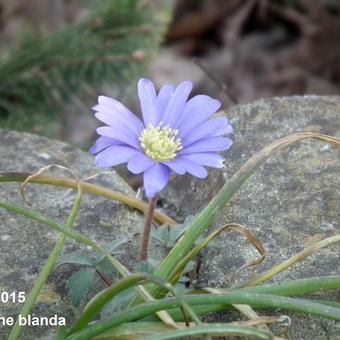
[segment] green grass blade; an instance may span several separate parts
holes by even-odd
[[[238,292],[231,292],[227,294],[210,294],[186,296],[182,298],[192,307],[196,305],[222,305],[229,306],[235,304],[245,304],[259,308],[280,308],[324,317],[333,320],[340,321],[340,309],[313,301],[265,294],[254,294],[247,292],[242,293]],[[73,340],[80,340],[89,338],[96,336],[113,327],[126,322],[135,321],[144,318],[157,311],[177,308],[181,305],[177,299],[171,298],[166,298],[149,303],[145,303],[131,308],[128,310],[114,315],[90,325],[82,331],[75,333],[66,339]]]
[[[173,331],[165,332],[158,335],[148,336],[148,340],[161,340],[176,339],[186,337],[196,337],[204,335],[221,336],[250,336],[254,337],[258,339],[264,339],[269,340],[274,339],[273,335],[267,332],[258,329],[253,327],[248,327],[221,325],[202,325]]]
[[[26,318],[29,314],[34,306],[41,291],[59,256],[64,248],[67,237],[65,234],[61,234],[58,239],[54,247],[47,260],[34,283],[33,287],[30,292],[21,310],[20,315]],[[66,224],[66,227],[70,230],[72,228],[80,208],[82,192],[80,184],[78,182],[78,192],[71,212]],[[11,331],[8,340],[18,340],[22,331],[22,327],[19,322],[19,319],[17,319]]]
[[[340,276],[323,276],[325,277],[320,277],[304,279],[288,281],[254,287],[245,288],[237,289],[237,291],[246,291],[256,293],[260,293],[276,295],[287,296],[298,296],[310,294],[317,292],[333,290],[340,288]],[[219,292],[223,293],[223,289]]]
[[[224,294],[232,292],[246,292],[264,294],[286,296],[298,296],[333,290],[340,288],[340,276],[327,276],[323,277],[312,278],[288,281],[280,283],[270,284],[261,286],[237,289],[218,289],[214,288],[212,289],[208,288],[208,292],[213,292],[217,294]],[[213,312],[222,311],[228,309],[232,309],[232,307],[226,308],[226,306],[222,304],[195,306],[194,309],[197,314],[201,315]],[[340,303],[331,301],[321,300],[317,299],[315,302],[335,307],[340,309]],[[180,313],[176,310],[170,310],[169,312],[176,321],[182,320]],[[192,294],[205,294],[207,290],[203,289],[204,290],[196,290],[192,291]]]
[[[258,336],[265,336],[264,339],[272,339],[268,333],[257,332],[259,329],[244,326],[242,327],[235,325],[214,324],[202,325],[199,329],[190,324],[190,328],[186,328],[186,324],[182,323],[181,324],[184,332],[190,331],[188,333],[173,333],[171,329],[165,325],[158,322],[136,322],[134,323],[128,323],[115,327],[100,335],[92,339],[94,340],[133,339],[141,339],[141,337],[148,338],[148,339],[152,336],[170,337],[175,336],[176,338],[186,336],[197,336],[205,334],[216,335],[221,336],[225,335],[254,336],[258,339]],[[202,327],[203,332],[198,332]],[[196,330],[192,335],[192,330]]]
[[[202,324],[195,313],[187,303],[183,299],[181,295],[176,291],[172,285],[165,281],[159,278],[149,274],[145,273],[134,273],[122,279],[115,284],[109,287],[102,291],[92,298],[86,306],[83,312],[78,320],[75,324],[67,334],[69,335],[74,333],[80,330],[86,326],[101,310],[104,306],[107,303],[115,296],[124,290],[145,282],[151,282],[156,284],[171,291],[173,295],[177,298],[181,305],[181,310],[185,319],[187,314],[198,324]]]

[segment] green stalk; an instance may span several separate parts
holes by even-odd
[[[267,308],[280,308],[324,317],[333,320],[340,321],[340,309],[329,306],[312,301],[264,294],[254,294],[247,292],[241,293],[237,292],[233,293],[231,292],[228,294],[217,294],[195,295],[184,296],[183,298],[192,308],[196,305],[220,305],[243,304],[251,305],[252,307]],[[168,298],[147,303],[143,303],[128,310],[114,315],[90,325],[82,331],[74,334],[66,339],[75,340],[89,339],[113,327],[126,322],[136,321],[160,310],[166,310],[180,307],[180,302],[176,299],[172,298]]]
[[[49,257],[43,267],[36,280],[24,305],[21,310],[20,315],[26,318],[29,314],[36,303],[38,297],[50,273],[53,268],[56,261],[59,256],[64,248],[67,237],[65,234],[61,234],[58,239]],[[78,192],[71,213],[68,218],[66,225],[69,231],[72,228],[78,213],[80,207],[81,201],[82,190],[80,184],[78,184]],[[22,327],[19,323],[19,317],[11,330],[9,337],[9,340],[18,340],[22,331]]]
[[[172,331],[165,332],[157,335],[148,336],[148,340],[159,340],[176,339],[186,337],[197,337],[201,335],[209,335],[222,337],[223,336],[248,336],[255,337],[259,339],[263,339],[270,340],[275,338],[267,332],[258,329],[254,327],[248,327],[221,325],[200,325],[202,326],[189,327],[184,329]]]
[[[85,182],[81,182],[82,188],[84,193],[88,193],[97,195],[121,202],[127,205],[140,211],[145,213],[148,207],[147,203],[132,197],[130,197],[120,192]],[[30,181],[30,183],[41,184],[63,187],[67,188],[76,189],[77,187],[77,181],[72,179],[54,176],[40,175],[33,177]],[[0,172],[0,182],[24,182],[28,177],[33,175],[32,173],[4,172]],[[163,224],[175,224],[176,222],[172,219],[166,215],[161,212],[156,210],[154,214],[154,218],[158,223]]]

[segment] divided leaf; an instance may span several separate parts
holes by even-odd
[[[75,306],[79,306],[81,302],[86,296],[87,292],[94,286],[96,274],[94,268],[85,268],[72,275],[67,282],[66,287],[69,291],[68,294],[70,298],[73,305]]]
[[[88,266],[92,267],[95,266],[95,261],[90,257],[84,253],[80,251],[76,251],[69,254],[65,254],[60,256],[56,262],[55,267],[55,268],[62,265],[67,264],[74,264]]]

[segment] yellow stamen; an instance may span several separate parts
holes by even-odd
[[[175,158],[178,151],[182,149],[182,146],[180,138],[177,138],[178,131],[177,129],[173,129],[167,126],[162,127],[162,125],[160,122],[159,126],[155,127],[151,124],[147,125],[149,126],[143,130],[139,138],[142,147],[146,155],[152,159],[157,162],[167,161]]]

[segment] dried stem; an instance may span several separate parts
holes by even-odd
[[[221,83],[215,76],[214,74],[209,71],[203,63],[196,58],[194,58],[193,61],[202,71],[206,74],[227,97],[228,99],[232,101],[233,104],[238,104],[238,101],[236,97],[232,94],[230,90],[225,83]]]
[[[146,215],[144,227],[143,234],[140,251],[140,260],[142,261],[146,261],[147,259],[148,244],[149,242],[151,227],[153,217],[157,203],[157,195],[155,195],[152,199],[151,197]]]

